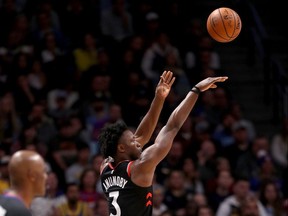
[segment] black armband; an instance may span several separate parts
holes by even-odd
[[[198,95],[201,93],[200,89],[196,86],[195,86],[189,91],[191,91]]]

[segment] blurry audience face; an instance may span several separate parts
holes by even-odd
[[[158,187],[154,187],[153,190],[154,194],[153,192],[153,206],[157,208],[158,207],[162,204],[164,197],[164,188]]]
[[[186,209],[182,208],[176,210],[174,215],[177,216],[186,216]]]
[[[164,33],[162,33],[158,36],[158,40],[157,40],[159,45],[160,45],[161,48],[165,49],[168,44],[170,43],[169,40],[168,36]]]
[[[109,216],[109,213],[108,209],[109,209],[107,200],[103,198],[102,198],[98,200],[95,206],[95,212],[97,216]]]
[[[225,171],[229,171],[230,173],[231,168],[229,160],[223,157],[224,158],[217,158],[217,168],[218,172]]]
[[[144,42],[142,37],[138,36],[134,36],[136,37],[133,37],[130,43],[130,48],[135,51],[138,51],[143,49]]]
[[[202,142],[200,150],[201,153],[205,155],[206,158],[211,158],[215,155],[216,151],[216,149],[214,143],[209,140],[205,140],[207,141]]]
[[[193,197],[193,201],[194,200],[197,206],[202,206],[207,205],[207,200],[205,195],[203,194],[197,193],[199,194],[195,194]]]
[[[104,157],[102,155],[98,155],[94,157],[93,160],[92,164],[93,168],[97,173],[98,174],[100,173],[100,169],[102,162],[104,159]]]
[[[168,184],[170,189],[175,190],[179,190],[184,189],[184,175],[182,171],[178,170],[173,170],[170,175],[168,181],[169,183]]]
[[[110,106],[109,113],[109,117],[111,122],[116,122],[118,120],[122,119],[122,110],[120,105],[114,104]]]
[[[248,133],[246,129],[245,128],[241,128],[236,130],[233,132],[233,135],[235,139],[236,143],[240,144],[245,143],[249,142],[248,141]]]
[[[44,115],[44,108],[43,106],[39,104],[35,104],[32,108],[32,110],[30,115],[32,118],[33,119],[37,119],[41,120]]]
[[[224,189],[229,190],[231,187],[233,183],[233,179],[230,172],[228,171],[220,171],[220,172],[217,179],[217,186]]]
[[[69,185],[66,193],[66,196],[68,203],[73,204],[71,205],[75,205],[78,202],[79,198],[79,189],[77,185],[70,185],[70,187]]]
[[[214,94],[215,98],[216,106],[220,108],[227,108],[229,102],[228,101],[227,95],[225,90],[224,89],[220,87],[221,88],[217,87],[219,88],[215,89]]]
[[[249,194],[250,186],[249,182],[245,180],[239,180],[235,183],[234,188],[234,195],[235,195],[237,199],[242,200],[244,200],[248,195]]]
[[[214,92],[210,91],[212,90],[208,90],[202,93],[202,99],[201,103],[202,102],[204,106],[208,106],[210,107],[214,106],[215,102]]]
[[[97,179],[96,174],[93,170],[91,170],[87,171],[84,175],[83,178],[82,182],[83,181],[84,188],[95,188],[96,183]]]
[[[267,184],[264,190],[264,195],[265,197],[269,203],[273,203],[277,198],[278,194],[277,196],[277,189],[275,184],[271,183],[269,184]]]
[[[186,158],[184,161],[183,168],[183,172],[186,174],[184,175],[195,176],[196,178],[197,174],[197,170],[195,169],[195,165],[193,160],[190,158]]]
[[[222,123],[225,128],[230,128],[230,130],[232,126],[235,122],[235,119],[232,114],[226,114],[223,118],[223,119]]]
[[[261,164],[261,170],[262,174],[266,175],[267,176],[273,176],[275,171],[274,163],[273,162],[271,158],[272,157],[266,156],[265,156]]]
[[[58,178],[55,173],[52,172],[48,174],[46,183],[48,191],[49,190],[57,190],[58,186]]]
[[[82,149],[78,151],[78,155],[79,161],[83,163],[87,163],[89,162],[90,150],[88,147],[86,148],[82,148]]]
[[[12,95],[8,94],[7,94],[1,98],[0,101],[0,112],[7,113],[5,114],[10,113],[14,110],[14,103]]]
[[[258,157],[265,156],[269,149],[269,142],[267,138],[265,137],[258,137],[253,141],[252,150],[256,157]],[[261,155],[262,154],[264,155]]]
[[[170,151],[168,154],[169,159],[173,160],[174,163],[178,163],[178,159],[179,160],[182,158],[183,154],[183,150],[181,142],[175,141],[174,141]]]
[[[248,199],[243,202],[245,203],[243,203],[241,208],[242,216],[260,216],[260,215],[257,203],[257,199],[255,198],[248,198]]]
[[[203,207],[200,206],[198,211],[198,215],[196,216],[213,216],[213,212],[212,209],[206,206],[201,206]]]

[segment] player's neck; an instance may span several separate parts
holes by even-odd
[[[30,208],[30,204],[31,204],[33,198],[30,192],[28,191],[30,190],[25,189],[13,188],[12,190],[8,192],[8,195],[13,196],[17,198],[21,201],[23,202],[23,203],[27,208],[28,209]]]
[[[130,160],[130,158],[129,157],[125,155],[123,155],[119,156],[117,158],[117,155],[114,159],[114,162],[111,164],[115,164],[113,165],[116,166],[120,163],[124,161]]]

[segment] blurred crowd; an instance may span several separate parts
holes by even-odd
[[[100,129],[106,124],[124,120],[131,129],[135,129],[148,109],[154,96],[155,86],[164,70],[173,71],[176,81],[167,99],[155,135],[177,104],[198,81],[209,76],[226,75],[221,65],[221,55],[215,48],[214,41],[207,35],[201,13],[194,5],[194,1],[160,0],[60,0],[0,0],[0,175],[0,194],[9,188],[9,175],[6,168],[11,154],[20,149],[28,149],[37,151],[46,159],[48,175],[46,196],[34,200],[31,209],[34,216],[64,216],[68,215],[97,216],[108,216],[107,203],[103,195],[99,179],[99,168],[103,158],[100,153],[97,140]],[[252,121],[244,117],[242,107],[225,86],[220,85],[217,89],[207,91],[201,94],[196,106],[178,134],[168,155],[159,165],[155,173],[154,190],[153,216],[283,216],[288,214],[287,192],[288,172],[288,119],[284,119],[280,130],[271,137],[257,131]]]

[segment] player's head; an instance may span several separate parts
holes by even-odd
[[[10,177],[11,187],[16,190],[30,190],[29,192],[34,196],[41,196],[45,195],[47,174],[46,171],[46,165],[42,157],[38,153],[34,151],[24,150],[16,151],[12,156],[8,166],[9,172]]]
[[[113,158],[118,157],[124,159],[136,160],[140,155],[141,153],[141,146],[135,139],[134,134],[130,131],[125,123],[121,122],[117,122],[117,123],[107,125],[107,126],[103,128],[99,136],[99,143],[101,147],[101,151],[104,157],[106,158],[110,156]]]

